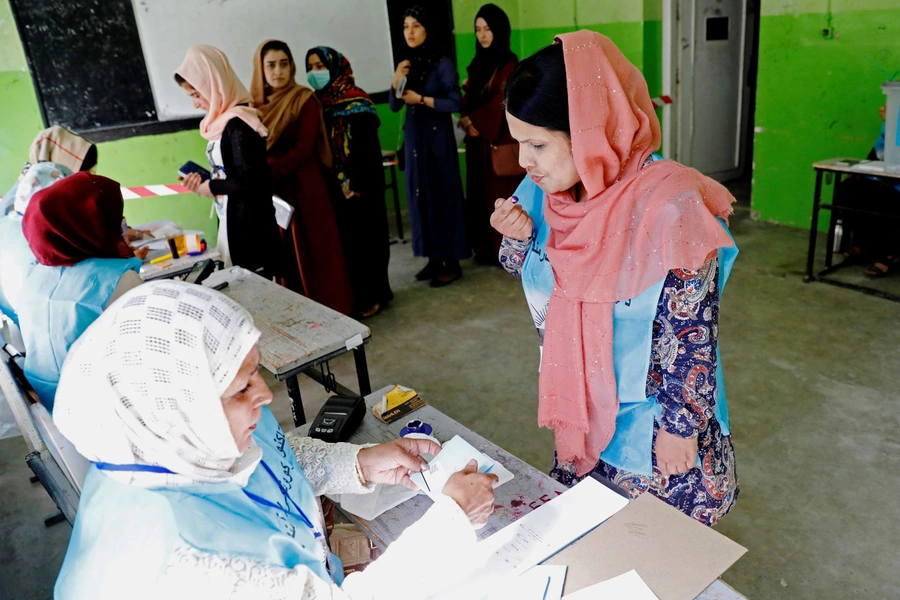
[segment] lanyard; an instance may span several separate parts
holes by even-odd
[[[95,466],[101,470],[116,472],[130,471],[135,472],[145,472],[167,474],[175,474],[174,472],[161,466],[142,464],[119,464],[100,462],[94,462]],[[259,462],[276,484],[283,495],[297,511],[297,515],[313,533],[315,538],[319,538],[323,536],[315,527],[300,507],[293,499],[269,466],[263,461]],[[294,515],[291,511],[242,488],[242,492],[249,498],[257,503],[283,512],[289,515]]]

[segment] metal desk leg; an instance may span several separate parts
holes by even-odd
[[[360,391],[360,395],[365,396],[371,393],[371,385],[370,383],[364,344],[362,344],[353,349]]]
[[[830,212],[829,228],[827,233],[826,248],[826,262],[825,260],[826,269],[832,267],[833,263],[835,232],[836,223],[839,212],[832,208]],[[841,181],[841,173],[835,173],[832,190],[832,199],[831,206],[836,207],[836,198],[838,186]]]
[[[821,170],[816,170],[816,178],[812,213],[810,231],[810,235],[807,261],[806,276],[803,282],[808,282],[816,280],[813,273],[817,236],[818,217],[820,209],[821,193],[823,173]]]
[[[291,410],[295,426],[298,427],[306,423],[306,418],[299,387],[298,376],[294,375],[286,379],[286,383],[291,404]]]

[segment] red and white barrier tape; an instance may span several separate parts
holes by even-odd
[[[164,185],[156,185],[125,187],[120,187],[124,200],[128,200],[151,197],[176,195],[179,194],[190,193],[190,190],[181,184],[168,184]]]
[[[663,96],[651,98],[651,100],[655,107],[659,108],[673,103],[673,99],[667,95],[663,95]]]
[[[126,187],[122,186],[121,191],[124,200],[129,200],[152,197],[163,196],[168,196],[180,194],[190,193],[190,190],[181,184],[168,184],[164,185],[154,185]]]

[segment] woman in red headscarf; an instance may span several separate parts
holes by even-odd
[[[570,485],[593,471],[634,495],[648,491],[705,524],[714,524],[732,508],[738,489],[718,344],[720,294],[737,253],[726,223],[734,199],[724,187],[694,170],[653,155],[660,145],[660,127],[643,77],[607,37],[587,30],[558,36],[557,43],[522,61],[507,82],[505,101],[510,132],[520,144],[520,162],[529,175],[510,199],[497,199],[492,222],[504,236],[501,258],[508,270],[520,276],[543,343],[540,374],[538,423],[555,431],[557,460],[551,475]]]
[[[142,261],[136,257],[122,236],[123,204],[120,185],[111,179],[80,171],[33,195],[23,218],[23,232],[38,263],[26,280],[21,293],[20,326],[26,350],[24,373],[44,406],[51,412],[61,367],[70,347],[87,327],[118,297],[142,282],[138,274]]]

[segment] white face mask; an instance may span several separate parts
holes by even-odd
[[[330,81],[330,72],[326,70],[312,70],[307,73],[307,78],[312,88],[317,91],[324,89]]]

